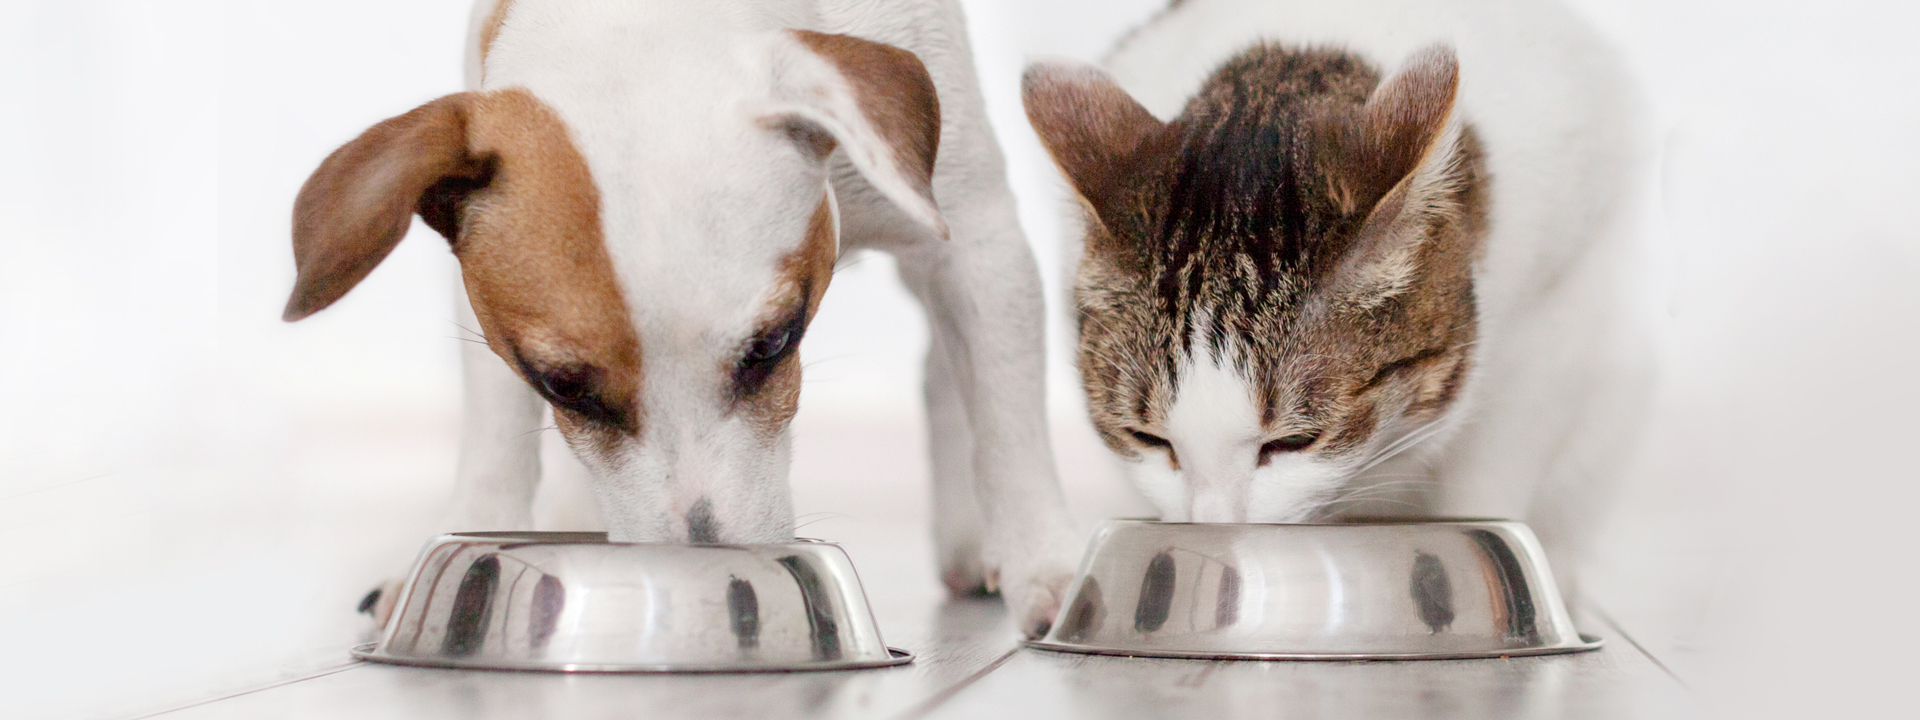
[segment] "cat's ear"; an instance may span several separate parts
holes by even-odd
[[[1367,310],[1410,288],[1417,270],[1416,255],[1441,215],[1462,211],[1452,199],[1463,169],[1454,161],[1462,130],[1452,120],[1458,82],[1458,63],[1451,47],[1436,45],[1418,51],[1358,109],[1329,118],[1322,125],[1321,150],[1331,162],[1323,165],[1336,201],[1348,213],[1362,213],[1366,216],[1336,271],[1331,287],[1340,305]]]
[[[1079,63],[1051,62],[1031,65],[1023,76],[1023,101],[1028,118],[1051,157],[1079,194],[1109,231],[1123,209],[1130,177],[1165,126],[1100,69]]]
[[[1363,106],[1327,118],[1319,125],[1323,168],[1333,182],[1335,199],[1349,212],[1363,212],[1384,199],[1393,188],[1409,178],[1442,140],[1452,116],[1458,85],[1458,62],[1451,47],[1436,44],[1415,52],[1391,77],[1377,87]]]

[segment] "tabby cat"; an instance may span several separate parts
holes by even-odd
[[[1647,370],[1622,289],[1633,276],[1621,215],[1633,160],[1628,104],[1607,54],[1572,20],[1547,6],[1521,3],[1186,0],[1125,40],[1103,69],[1049,62],[1029,69],[1023,90],[1029,119],[1081,202],[1085,229],[1074,292],[1080,368],[1094,427],[1167,521],[1290,522],[1388,514],[1501,516],[1531,520],[1552,550],[1567,551],[1588,534],[1589,508],[1631,444]]]

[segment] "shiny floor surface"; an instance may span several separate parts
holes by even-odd
[[[958,601],[945,604],[905,642],[921,654],[916,664],[888,670],[770,675],[628,676],[469,672],[354,664],[306,679],[167,713],[166,718],[280,718],[303,717],[414,718],[646,717],[651,718],[896,718],[1033,717],[1060,718],[1257,717],[1474,718],[1637,718],[1693,716],[1693,703],[1678,682],[1609,627],[1595,628],[1611,642],[1606,650],[1579,655],[1471,661],[1322,663],[1194,661],[1076,656],[1014,647],[997,604],[987,601]]]
[[[162,714],[167,718],[521,718],[1002,718],[1267,718],[1274,716],[1361,718],[1653,718],[1694,715],[1692,700],[1674,678],[1606,623],[1591,627],[1610,644],[1596,653],[1499,660],[1429,660],[1425,662],[1241,662],[1084,657],[1017,648],[994,601],[949,601],[899,640],[920,655],[914,664],[886,670],[745,676],[560,676],[522,672],[468,672],[362,664],[328,668],[309,678]]]
[[[997,602],[962,599],[941,604],[899,641],[920,655],[913,665],[884,670],[754,675],[632,676],[450,671],[355,663],[320,671],[311,677],[162,714],[172,719],[337,717],[378,718],[922,718],[1368,717],[1372,718],[1639,718],[1695,716],[1694,702],[1676,679],[1604,622],[1592,628],[1610,643],[1601,651],[1576,655],[1468,661],[1384,662],[1232,662],[1078,656],[1015,647]]]

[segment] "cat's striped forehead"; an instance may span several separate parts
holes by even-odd
[[[1100,182],[1075,180],[1090,205],[1087,246],[1076,291],[1081,327],[1081,370],[1096,425],[1116,448],[1127,452],[1130,429],[1166,429],[1199,367],[1232,379],[1247,397],[1239,423],[1275,437],[1304,428],[1317,432],[1321,452],[1361,449],[1381,424],[1445,409],[1465,376],[1476,324],[1471,265],[1484,231],[1484,171],[1471,127],[1422,125],[1440,140],[1382,135],[1360,145],[1345,133],[1383,97],[1380,73],[1364,60],[1339,50],[1253,47],[1218,70],[1175,120],[1148,132],[1119,168],[1068,162]],[[1399,86],[1445,87],[1451,76],[1419,77]],[[1424,147],[1435,147],[1423,156],[1391,157],[1406,143]]]
[[[1320,164],[1327,159],[1316,137],[1316,114],[1333,105],[1362,105],[1379,81],[1377,69],[1351,54],[1330,50],[1295,51],[1260,45],[1223,66],[1167,130],[1178,139],[1168,144],[1172,156],[1163,161],[1158,182],[1141,183],[1139,207],[1147,211],[1136,229],[1146,247],[1144,269],[1165,309],[1178,317],[1213,319],[1206,346],[1218,353],[1231,332],[1249,324],[1250,316],[1278,314],[1297,304],[1316,276],[1328,273],[1363,216]],[[1192,345],[1196,325],[1184,321],[1179,329],[1182,347]]]

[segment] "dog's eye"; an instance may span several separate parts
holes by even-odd
[[[602,394],[603,373],[599,368],[589,365],[573,363],[539,369],[521,359],[521,368],[534,390],[557,409],[570,412],[585,420],[621,428],[628,428],[628,414],[612,403]]]
[[[1285,452],[1297,452],[1305,449],[1313,444],[1318,439],[1319,435],[1318,431],[1291,434],[1265,443],[1260,447],[1259,463],[1264,466],[1269,462],[1274,455]]]
[[[785,321],[764,330],[750,341],[742,353],[734,374],[733,394],[737,398],[743,398],[756,394],[778,366],[796,350],[805,331],[807,317],[804,303]]]
[[[557,401],[567,401],[576,400],[591,393],[594,377],[590,370],[581,366],[573,366],[535,374],[538,392]]]
[[[784,324],[774,328],[754,339],[743,356],[742,363],[746,365],[765,365],[772,364],[785,357],[794,342],[796,331],[792,324]]]

